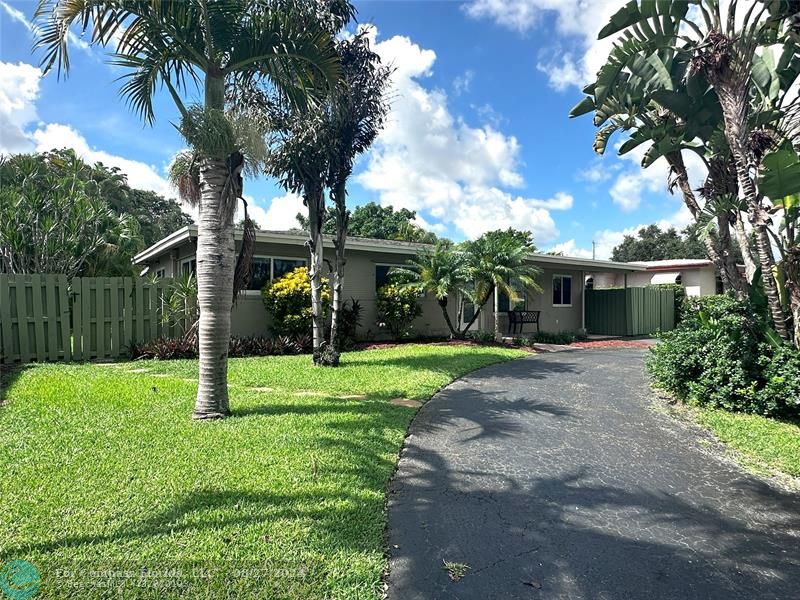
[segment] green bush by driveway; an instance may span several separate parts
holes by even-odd
[[[383,558],[384,492],[414,409],[390,402],[398,398],[424,400],[453,379],[476,368],[523,355],[517,350],[488,347],[406,345],[394,348],[345,354],[341,369],[314,368],[306,356],[235,359],[230,363],[231,404],[235,417],[221,422],[193,422],[190,418],[196,387],[196,361],[141,361],[108,365],[41,365],[20,372],[12,382],[0,412],[0,464],[4,465],[0,501],[0,563],[20,558],[31,562],[42,572],[42,598],[144,597],[149,598],[380,598]]]

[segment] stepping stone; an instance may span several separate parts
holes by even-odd
[[[138,368],[136,369],[131,369],[127,370],[127,372],[132,373],[147,373],[151,372],[147,369],[142,368]]]
[[[390,403],[397,406],[402,406],[412,408],[418,408],[422,406],[422,402],[415,400],[403,398],[396,398],[391,400],[390,399]]]
[[[247,387],[246,389],[250,391],[261,392],[267,393],[270,392],[274,392],[275,390],[274,388],[268,387]]]
[[[293,394],[295,396],[312,396],[321,397],[328,396],[328,394],[322,392],[310,391],[300,391]]]
[[[364,394],[355,394],[353,395],[347,395],[337,396],[338,399],[353,400],[364,400],[368,399],[368,396]]]

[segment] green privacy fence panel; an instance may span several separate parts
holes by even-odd
[[[62,361],[116,358],[127,353],[131,343],[143,343],[159,337],[180,335],[184,329],[185,323],[162,324],[162,301],[172,281],[165,278],[154,282],[129,277],[75,278],[69,283],[64,275],[0,275],[0,361],[5,363],[37,361]]]
[[[586,324],[588,332],[592,334],[630,336],[649,335],[659,331],[669,331],[675,328],[675,290],[668,289],[638,287],[638,288],[586,290]]]
[[[6,363],[17,362],[71,360],[70,336],[70,309],[66,277],[62,275],[14,275],[0,274],[0,362]]]

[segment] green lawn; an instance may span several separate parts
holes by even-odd
[[[768,467],[795,476],[800,476],[800,425],[776,420],[757,415],[752,415],[709,409],[698,409],[696,412],[698,421],[709,429],[720,439],[742,454],[746,461],[757,467]]]
[[[379,598],[386,561],[383,552],[384,490],[415,409],[390,404],[395,397],[424,400],[453,379],[479,367],[523,355],[521,351],[491,347],[408,345],[345,355],[341,369],[312,368],[309,356],[233,359],[230,365],[231,404],[235,417],[219,422],[191,422],[197,366],[195,361],[117,363],[112,365],[40,365],[19,372],[0,411],[0,462],[3,466],[0,499],[0,563],[21,558],[36,564],[42,575],[42,598],[126,597],[367,599]]]

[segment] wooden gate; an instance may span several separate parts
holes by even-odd
[[[586,326],[590,334],[633,336],[651,335],[659,331],[669,331],[675,328],[675,290],[651,287],[638,287],[636,288],[586,290]]]

